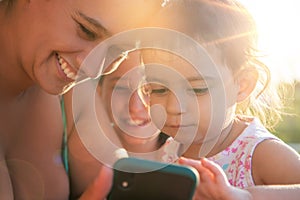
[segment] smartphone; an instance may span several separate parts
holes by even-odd
[[[135,158],[129,157],[131,158],[122,158],[114,164],[114,172],[113,185],[107,199],[110,200],[155,200],[160,199],[169,200],[191,200],[199,181],[198,173],[194,168],[175,164],[169,164]]]

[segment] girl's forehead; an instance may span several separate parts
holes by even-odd
[[[146,50],[142,52],[142,60],[146,67],[147,75],[148,78],[154,78],[152,79],[159,78],[172,79],[176,80],[176,79],[184,77],[190,80],[203,80],[207,79],[210,80],[215,79],[219,79],[222,72],[226,67],[222,65],[220,58],[217,54],[212,57],[214,58],[208,59],[203,59],[203,62],[200,61],[198,66],[193,65],[184,58],[180,56],[170,52],[159,50]],[[199,56],[197,59],[201,60],[204,57]],[[211,56],[207,54],[206,56]]]

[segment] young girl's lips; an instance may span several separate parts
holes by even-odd
[[[194,125],[170,125],[166,124],[165,127],[176,129],[183,128],[187,128],[194,127]]]
[[[166,125],[163,127],[174,128],[180,128],[180,126],[178,125]]]
[[[77,71],[62,57],[58,54],[56,54],[57,62],[58,71],[63,80],[71,82],[76,80]]]

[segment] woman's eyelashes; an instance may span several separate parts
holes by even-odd
[[[77,22],[79,29],[79,35],[84,38],[88,40],[96,40],[98,38],[98,34],[94,32],[81,23],[79,22]]]
[[[88,24],[90,23],[86,22],[76,15],[73,18],[74,22],[75,21],[77,28],[77,32],[80,37],[86,40],[93,41],[99,38],[100,38],[101,34],[100,36],[98,32],[97,32],[95,28],[91,27],[93,26]]]
[[[99,37],[98,36],[95,32],[92,31],[88,28],[82,24],[78,22],[77,22],[81,32],[84,36],[84,38],[88,39],[89,40],[95,40]]]

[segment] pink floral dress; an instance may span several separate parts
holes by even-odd
[[[223,151],[213,156],[208,158],[216,163],[221,166],[225,173],[231,185],[241,188],[249,187],[255,185],[252,175],[252,161],[253,153],[258,144],[265,140],[272,139],[281,140],[272,134],[262,125],[258,119],[253,119],[253,120],[238,138],[229,146]]]
[[[261,123],[258,118],[254,118],[248,125],[246,129],[237,137],[235,141],[223,151],[213,156],[208,158],[208,159],[213,161],[222,167],[231,185],[236,187],[243,188],[249,187],[255,185],[252,175],[252,159],[254,151],[258,144],[265,140],[275,139],[276,140],[281,141],[281,140],[269,132]],[[178,158],[178,151],[180,144],[170,137],[163,146],[159,155],[160,161],[169,163],[176,162]]]

